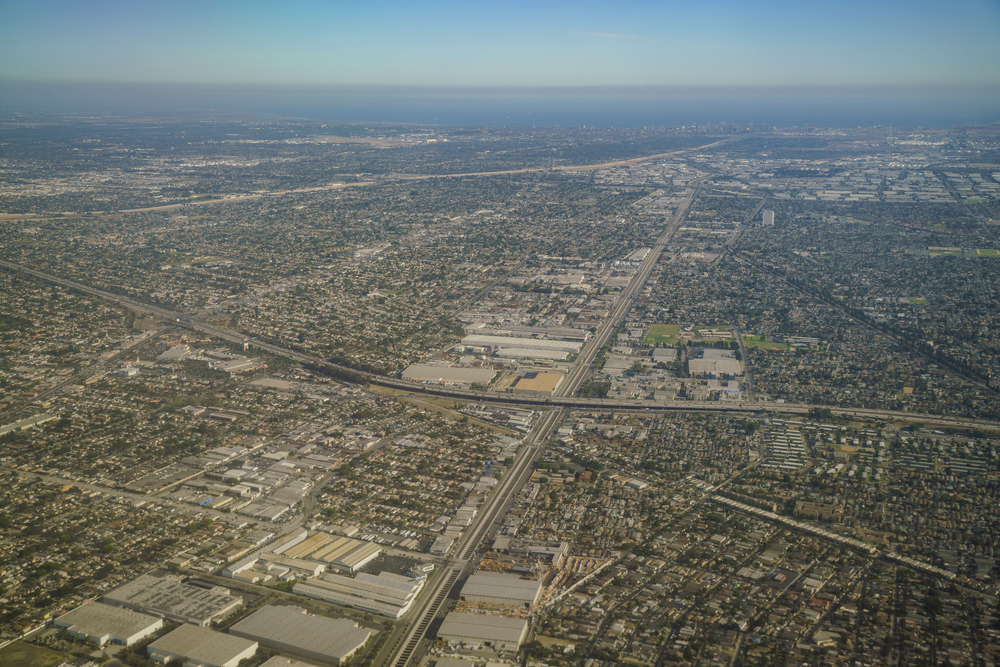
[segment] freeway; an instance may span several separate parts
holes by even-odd
[[[384,179],[385,182],[498,176],[555,171],[571,172],[592,171],[603,169],[637,165],[645,162],[672,157],[685,153],[699,151],[726,143],[730,139],[724,139],[709,144],[675,151],[621,160],[585,165],[565,165],[552,168],[538,167],[482,172],[473,172],[449,174],[395,174]],[[80,213],[55,213],[50,215],[61,218],[90,216],[94,217],[123,214],[174,210],[194,206],[207,206],[243,202],[267,198],[274,198],[286,195],[301,194],[334,190],[352,187],[376,185],[376,181],[360,181],[351,183],[332,183],[320,186],[229,195],[214,198],[179,202],[148,207]],[[26,213],[28,214],[5,214],[1,216],[4,221],[21,220],[39,220],[47,218],[45,214]]]
[[[422,385],[400,379],[363,372],[294,350],[255,339],[253,346],[276,355],[348,375],[368,383],[404,391],[445,397],[464,401],[520,405],[536,409],[571,408],[629,411],[729,412],[805,416],[816,407],[829,408],[832,414],[841,417],[892,421],[919,422],[935,426],[979,429],[1000,432],[1000,422],[921,413],[852,407],[839,407],[757,401],[715,401],[707,402],[685,401],[655,402],[647,400],[631,400],[575,397],[571,396],[534,397],[433,385]],[[75,289],[118,304],[141,313],[151,313],[175,321],[177,325],[241,344],[246,337],[243,333],[203,322],[192,316],[60,278],[16,263],[0,260],[0,267],[29,274],[46,281]],[[592,362],[581,353],[573,370],[577,372],[573,381],[579,383],[583,372]]]

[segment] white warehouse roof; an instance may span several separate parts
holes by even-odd
[[[75,636],[85,639],[100,646],[112,642],[129,645],[163,627],[163,619],[131,610],[95,602],[89,602],[55,619],[55,627],[65,629]]]
[[[518,575],[486,572],[478,572],[470,576],[462,588],[461,593],[461,598],[470,601],[495,601],[514,606],[535,604],[542,590],[542,585],[541,581],[521,579]]]
[[[575,353],[579,351],[583,344],[582,342],[517,337],[495,336],[473,334],[462,338],[462,345],[470,347],[488,347],[508,349],[524,348],[535,349],[560,350]]]
[[[445,618],[438,632],[438,637],[446,641],[487,642],[491,644],[512,647],[519,646],[527,633],[527,620],[480,614],[469,613],[449,612]]]
[[[338,664],[346,660],[365,644],[371,634],[370,630],[361,628],[353,621],[346,619],[331,619],[307,614],[303,608],[292,606],[281,607],[268,605],[232,626],[229,631],[233,635],[255,640],[268,647],[301,655],[306,658]]]

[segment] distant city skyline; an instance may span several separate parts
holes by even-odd
[[[778,1],[750,3],[719,0],[703,3],[635,2],[622,6],[593,2],[554,2],[538,6],[524,2],[477,4],[442,2],[427,5],[396,2],[354,3],[295,2],[129,3],[118,0],[81,3],[58,0],[4,4],[0,24],[0,79],[14,81],[423,86],[692,86],[785,87],[816,86],[1000,87],[1000,3],[982,0],[949,3],[877,1],[815,4]]]

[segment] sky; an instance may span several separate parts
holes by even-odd
[[[1000,87],[1000,0],[916,0],[760,1],[706,0],[635,2],[544,0],[519,2],[462,0],[437,2],[260,0],[0,0],[0,81],[405,86],[507,87],[638,86],[755,87]]]

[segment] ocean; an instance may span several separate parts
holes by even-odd
[[[18,114],[101,115],[156,115],[214,113],[252,113],[331,122],[394,123],[472,126],[638,128],[728,124],[787,127],[815,126],[837,128],[864,127],[949,127],[1000,122],[1000,89],[877,89],[625,88],[527,89],[311,86],[207,86],[152,84],[25,83],[0,81],[0,115],[8,117]]]

